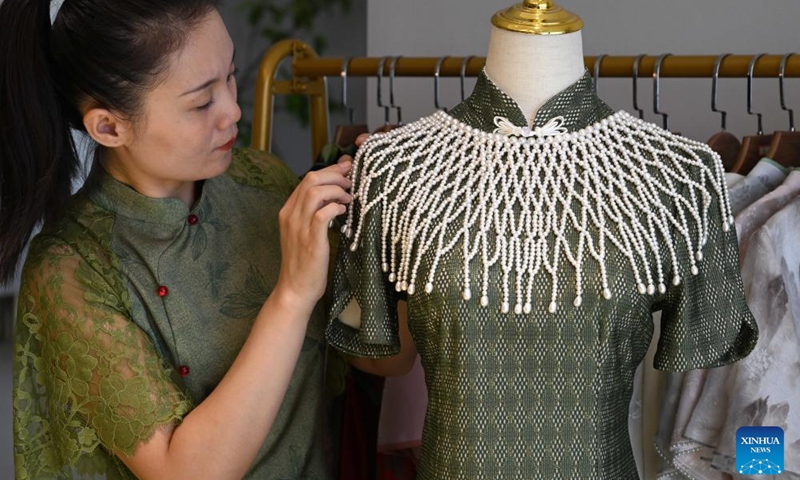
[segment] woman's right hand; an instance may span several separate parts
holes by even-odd
[[[305,306],[310,311],[325,292],[327,280],[330,248],[328,230],[330,222],[346,211],[346,205],[350,203],[351,197],[347,191],[351,186],[348,176],[353,162],[347,159],[337,164],[306,174],[280,211],[279,218],[281,245],[281,269],[274,293],[279,293],[292,304]]]

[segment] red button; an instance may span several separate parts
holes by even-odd
[[[187,218],[187,222],[191,225],[193,225],[197,224],[199,220],[198,216],[194,214],[190,214]]]
[[[182,367],[181,365],[178,369],[179,374],[183,377],[187,377],[189,375],[190,371],[189,367],[184,365]]]
[[[169,290],[167,286],[159,286],[157,290],[157,294],[161,297],[165,297],[169,292]]]

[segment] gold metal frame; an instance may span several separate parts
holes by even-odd
[[[344,58],[319,58],[309,46],[297,40],[285,40],[274,45],[262,59],[257,82],[252,139],[252,148],[269,150],[271,146],[273,95],[301,94],[310,95],[312,158],[316,158],[329,139],[327,101],[324,77],[340,77]],[[691,56],[671,55],[663,60],[660,70],[660,78],[712,78],[717,55]],[[433,77],[440,58],[414,57],[401,57],[395,63],[394,76]],[[636,56],[603,56],[599,71],[600,77],[633,78]],[[719,77],[747,78],[752,55],[731,55],[725,58],[719,70]],[[349,62],[347,76],[372,77],[377,76],[381,58],[355,57]],[[782,55],[765,55],[758,59],[753,72],[754,77],[779,77]],[[458,77],[462,76],[462,65],[468,57],[447,57],[441,63],[439,76]],[[292,81],[276,81],[274,77],[281,62],[292,56]],[[638,76],[643,77],[653,75],[658,56],[643,56],[639,65]],[[485,62],[485,57],[469,57],[465,70],[466,76],[474,77],[479,74]],[[800,54],[788,60],[786,64],[785,77],[800,77]],[[585,57],[586,67],[592,72],[597,57]],[[384,74],[389,75],[389,62],[384,62]]]
[[[291,80],[281,81],[274,79],[280,65],[287,57],[292,56],[293,71],[296,63],[300,61],[317,60],[318,56],[308,44],[295,40],[284,40],[275,44],[264,56],[260,64],[257,80],[252,130],[251,146],[256,149],[270,151],[272,142],[272,125],[274,110],[274,95],[309,95],[313,159],[318,156],[328,139],[328,118],[327,89],[324,75],[298,75],[295,71]]]

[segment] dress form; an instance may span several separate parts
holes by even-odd
[[[612,109],[598,98],[583,64],[579,19],[568,29],[554,32],[552,16],[528,24],[523,19],[557,10],[550,2],[529,0],[506,11],[506,26],[494,19],[487,64],[470,97],[446,113],[441,111],[384,135],[372,137],[361,146],[352,170],[354,201],[349,210],[334,281],[335,300],[328,331],[329,343],[346,354],[376,358],[395,356],[402,350],[398,332],[402,323],[394,308],[399,300],[408,298],[408,323],[424,367],[429,396],[418,475],[420,479],[451,478],[554,478],[551,465],[570,465],[560,478],[639,478],[626,425],[634,373],[653,334],[649,327],[652,310],[683,296],[709,313],[702,323],[719,325],[713,341],[696,350],[686,339],[706,331],[690,323],[699,319],[668,303],[668,326],[653,362],[662,369],[684,370],[707,361],[697,357],[733,332],[752,344],[753,323],[746,313],[716,318],[718,309],[703,306],[713,296],[697,294],[697,282],[721,276],[713,262],[697,265],[704,258],[732,259],[731,222],[719,167],[706,147]],[[698,250],[700,244],[728,249],[721,256]],[[733,280],[712,282],[743,295]],[[612,380],[600,394],[592,388],[600,378]],[[675,180],[699,190],[686,196]],[[662,229],[652,211],[669,217]],[[592,470],[600,457],[605,459],[602,472]],[[414,414],[393,412],[392,417],[407,419]],[[555,452],[548,447],[555,442],[566,447]],[[686,204],[699,215],[681,213]],[[593,357],[601,348],[614,353]],[[670,227],[684,223],[689,220],[689,229]],[[687,172],[678,180],[671,172]]]
[[[582,36],[580,31],[559,35],[538,35],[505,30],[493,25],[491,32],[485,68],[487,76],[503,91],[516,101],[528,120],[530,126],[536,114],[545,102],[575,82],[583,75],[585,68],[583,59]]]

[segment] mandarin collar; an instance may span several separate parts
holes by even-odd
[[[194,207],[190,210],[183,201],[175,198],[153,198],[141,194],[129,186],[119,181],[106,172],[99,162],[95,162],[82,190],[93,201],[102,207],[117,214],[127,218],[148,223],[171,224],[184,221],[189,214],[199,209],[206,201],[206,191],[214,179],[206,180]]]
[[[539,110],[535,116],[531,129],[543,126],[556,117],[563,117],[565,122],[561,125],[569,132],[574,132],[593,124],[613,114],[613,110],[597,96],[590,73],[585,69],[583,76],[574,83],[548,100]],[[489,133],[493,132],[496,128],[495,118],[499,116],[506,118],[517,127],[528,127],[528,121],[516,101],[500,89],[487,75],[484,68],[479,75],[472,94],[448,113],[456,119],[473,127]]]

